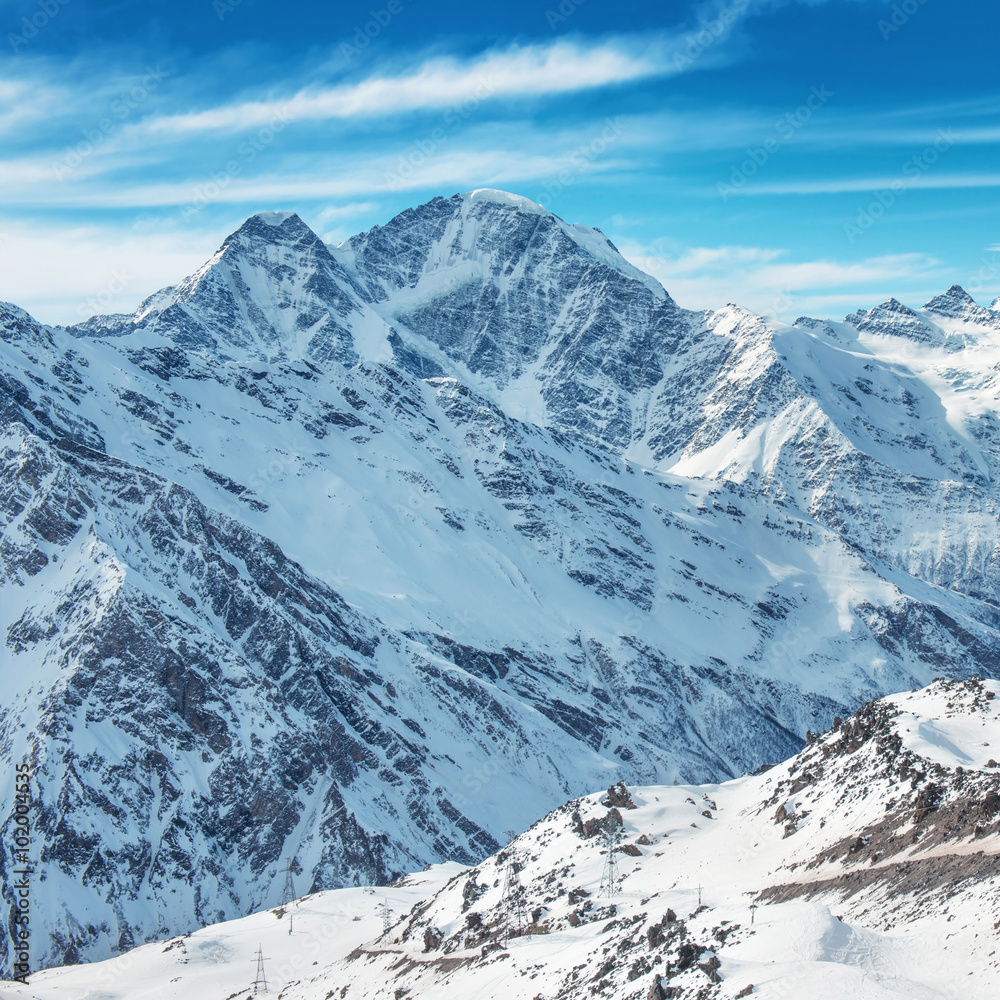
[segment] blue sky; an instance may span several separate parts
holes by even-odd
[[[957,281],[988,305],[1000,292],[1000,85],[995,72],[1000,9],[985,0],[728,0],[695,3],[636,0],[546,0],[487,5],[420,0],[282,4],[267,0],[0,0],[0,299],[17,302],[47,322],[74,322],[97,311],[130,310],[147,294],[192,272],[246,216],[261,209],[292,209],[333,243],[432,197],[484,186],[511,190],[541,202],[569,221],[600,227],[633,262],[655,274],[682,305],[705,308],[734,301],[781,319],[806,314],[836,318],[894,295],[915,306]]]

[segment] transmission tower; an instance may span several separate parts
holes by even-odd
[[[264,967],[264,958],[261,945],[259,945],[258,954],[256,958],[257,968],[256,978],[253,984],[253,992],[255,996],[261,993],[268,993],[267,982]]]
[[[284,884],[282,894],[282,905],[288,913],[289,919],[289,935],[292,935],[293,923],[293,918],[291,910],[292,904],[298,905],[293,879],[293,872],[298,870],[297,858],[293,858],[288,861],[284,870],[285,874]]]
[[[297,903],[293,879],[293,874],[299,870],[297,859],[293,857],[286,865],[284,870],[285,876],[283,891],[283,905],[287,906],[293,903]]]
[[[508,838],[507,860],[501,905],[502,926],[501,931],[501,940],[506,945],[512,937],[521,935],[527,927],[527,921],[523,890],[520,880],[520,862],[514,843],[517,831],[509,830],[504,832]]]
[[[617,849],[620,837],[619,826],[611,820],[604,831],[605,843],[605,858],[602,876],[601,895],[612,897],[618,894],[619,888],[619,873],[617,855]]]
[[[392,912],[385,900],[383,900],[379,906],[382,918],[382,935],[385,936],[389,933],[391,926],[391,920]]]

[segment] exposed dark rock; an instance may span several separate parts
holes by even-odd
[[[637,808],[632,798],[631,794],[624,783],[620,781],[615,785],[609,787],[606,798],[602,802],[602,804],[609,807],[628,810]]]

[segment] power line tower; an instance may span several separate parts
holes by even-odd
[[[258,953],[256,958],[257,968],[256,978],[253,984],[253,992],[255,996],[261,993],[268,993],[268,989],[264,966],[264,957],[262,951],[262,945],[259,945]]]
[[[293,902],[296,908],[298,904],[293,881],[293,872],[298,870],[297,858],[293,858],[288,861],[284,870],[285,877],[282,894],[282,904],[289,916],[289,935],[292,935],[293,923],[293,918],[291,910]]]
[[[299,871],[297,859],[293,857],[290,861],[288,861],[284,870],[285,874],[285,878],[283,887],[282,902],[285,907],[295,902],[297,906],[297,899],[294,886],[293,878],[293,874]]]
[[[600,894],[611,898],[619,893],[619,872],[617,856],[617,850],[620,838],[620,827],[611,819],[604,830],[605,850],[605,857]]]
[[[520,860],[514,842],[516,831],[510,830],[504,832],[508,838],[507,860],[501,905],[502,917],[501,940],[506,945],[511,938],[522,934],[527,926],[527,921],[523,889],[520,880]]]
[[[386,936],[389,932],[391,928],[391,920],[392,912],[388,905],[387,901],[383,900],[379,906],[382,918],[382,937]]]

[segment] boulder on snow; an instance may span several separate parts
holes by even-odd
[[[656,974],[647,996],[647,1000],[667,1000],[673,993],[672,989],[668,992],[662,985],[660,976]]]
[[[609,787],[606,798],[602,801],[602,805],[614,808],[635,809],[637,808],[628,789],[623,781],[619,781],[616,785]]]
[[[718,971],[721,966],[721,962],[717,955],[712,954],[707,962],[699,963],[698,968],[703,971],[713,984],[717,984],[722,982],[722,978]]]
[[[611,808],[607,814],[603,817],[597,818],[592,818],[583,823],[582,832],[582,836],[586,839],[616,827],[621,828],[624,824],[622,816],[618,808]]]

